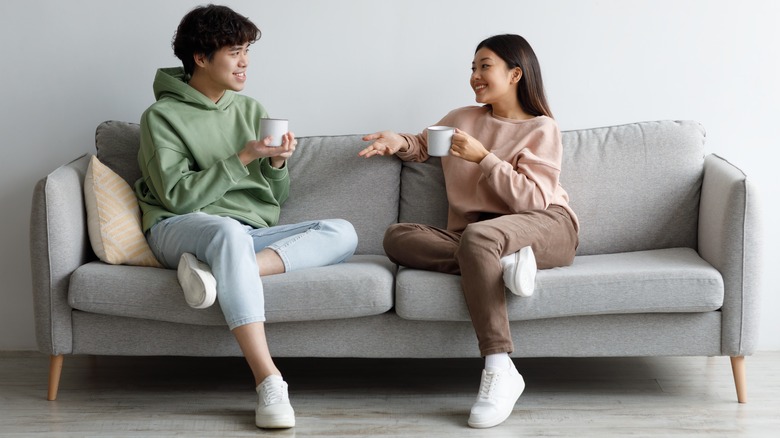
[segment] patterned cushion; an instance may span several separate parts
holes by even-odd
[[[141,216],[136,197],[127,182],[93,156],[88,167],[84,185],[84,191],[87,214],[88,232],[93,250],[100,260],[106,263],[161,267],[152,252],[141,230]]]

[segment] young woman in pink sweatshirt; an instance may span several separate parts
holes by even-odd
[[[449,205],[447,230],[421,224],[401,223],[388,227],[383,245],[390,259],[403,266],[461,275],[463,290],[482,355],[486,360],[477,401],[472,407],[468,423],[471,427],[484,428],[500,424],[510,415],[525,386],[509,355],[514,349],[506,306],[505,287],[517,295],[527,297],[533,293],[536,270],[571,265],[578,243],[578,220],[568,204],[568,196],[559,183],[562,158],[561,134],[547,104],[539,64],[533,49],[523,37],[516,35],[497,35],[484,40],[477,46],[473,60],[470,84],[480,105],[454,109],[436,124],[456,128],[449,154],[441,159]],[[424,161],[428,159],[427,130],[418,135],[400,134],[388,131],[367,135],[363,140],[374,142],[358,154],[364,157],[394,154],[405,161]]]

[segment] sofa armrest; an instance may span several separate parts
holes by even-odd
[[[761,257],[760,237],[761,229],[760,208],[756,188],[742,171],[718,155],[709,155],[705,158],[704,173],[699,214],[698,247],[699,255],[721,272],[724,283],[724,300],[722,309],[722,326],[721,347],[723,355],[736,356],[750,355],[755,351],[758,337]]]
[[[72,353],[71,307],[68,303],[68,289],[71,272],[93,257],[88,237],[83,191],[83,183],[89,159],[88,154],[58,168],[36,184],[33,194],[30,223],[30,250],[36,335],[39,351],[54,355]]]

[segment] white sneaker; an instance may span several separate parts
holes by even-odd
[[[477,400],[471,409],[468,425],[474,428],[488,428],[500,424],[507,419],[512,412],[515,404],[525,388],[524,381],[512,362],[510,368],[503,370],[492,368],[483,369],[481,382]]]
[[[187,304],[191,307],[198,309],[203,309],[209,307],[215,302],[216,296],[216,280],[211,271],[209,266],[198,260],[192,253],[184,253],[181,257],[178,266],[177,272],[178,280],[182,288]]]
[[[295,413],[289,401],[288,390],[288,385],[280,375],[269,375],[256,389],[258,396],[258,405],[256,409],[256,425],[260,428],[290,428],[295,426]]]
[[[503,271],[503,277],[505,285],[513,294],[524,297],[530,297],[534,292],[537,269],[536,261],[531,246],[526,246],[517,252],[501,258],[501,263]]]

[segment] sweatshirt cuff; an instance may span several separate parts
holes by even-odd
[[[399,158],[404,161],[420,161],[421,151],[418,145],[416,136],[409,134],[398,134],[402,137],[407,141],[409,148],[405,151],[398,151],[395,155]]]
[[[265,177],[271,180],[282,180],[287,177],[288,171],[287,160],[281,168],[276,168],[271,165],[270,158],[265,158],[260,160],[261,171]]]
[[[492,153],[490,153],[480,161],[479,165],[483,173],[488,176],[490,175],[495,167],[501,164],[502,160]]]

